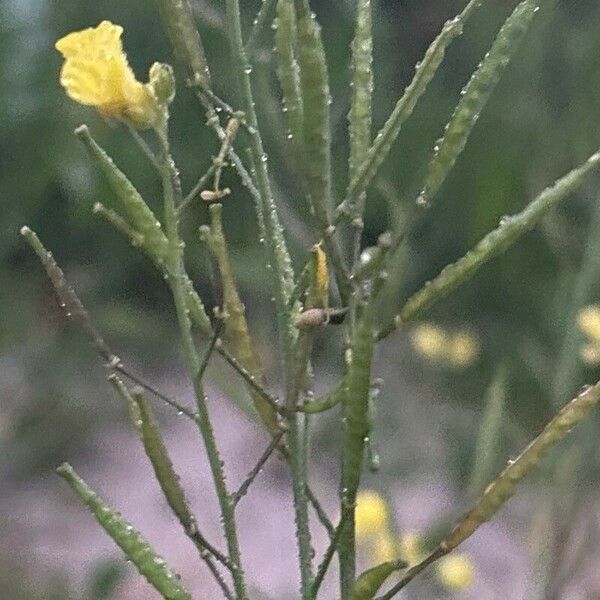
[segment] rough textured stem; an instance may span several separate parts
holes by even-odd
[[[524,0],[515,9],[501,28],[491,48],[461,93],[461,98],[451,119],[446,126],[444,136],[436,142],[433,156],[429,164],[423,189],[420,194],[419,202],[426,205],[437,192],[449,173],[466,144],[469,136],[480,114],[525,35],[538,7],[538,0]]]
[[[586,162],[557,181],[553,186],[546,189],[538,196],[519,214],[502,218],[499,227],[486,235],[477,245],[458,261],[444,268],[437,277],[427,283],[407,301],[394,321],[379,334],[380,339],[391,332],[399,325],[412,321],[417,318],[434,303],[468,279],[486,262],[509,247],[522,235],[534,227],[546,213],[579,187],[582,183],[600,164],[600,151],[590,157]]]
[[[198,30],[194,21],[188,0],[157,0],[159,12],[176,57],[186,68],[190,82],[206,88],[210,88],[210,75],[204,51]]]
[[[187,293],[185,271],[183,260],[183,247],[178,230],[178,218],[175,197],[179,190],[177,171],[169,154],[166,130],[157,132],[163,146],[161,169],[165,211],[165,225],[169,246],[166,263],[168,280],[172,293],[182,338],[183,353],[189,376],[193,383],[198,409],[197,421],[204,443],[218,499],[231,564],[234,587],[238,600],[248,599],[245,583],[245,579],[241,564],[241,557],[238,540],[233,503],[227,490],[223,465],[215,440],[202,383],[197,376],[200,366],[200,362],[192,335],[190,316],[187,306]]]
[[[293,376],[292,368],[293,350],[296,334],[292,318],[293,310],[289,306],[289,299],[293,291],[293,275],[290,259],[284,240],[269,182],[265,156],[258,126],[250,80],[250,71],[242,40],[239,0],[226,0],[226,10],[230,41],[242,97],[242,103],[250,129],[251,153],[255,164],[257,187],[259,192],[264,222],[269,261],[272,267],[274,277],[275,299],[279,325],[280,345],[284,358],[287,389]],[[293,485],[295,511],[301,568],[301,584],[303,598],[307,598],[311,580],[311,553],[306,492],[306,481],[302,451],[302,438],[298,416],[294,414],[290,420],[288,437]]]
[[[210,227],[201,227],[201,236],[207,243],[216,259],[221,278],[223,297],[223,312],[222,317],[225,327],[225,335],[232,353],[258,383],[264,385],[264,378],[259,355],[250,334],[245,315],[245,308],[238,293],[228,248],[222,225],[222,205],[214,204],[209,207],[210,221]],[[255,391],[251,391],[251,397],[258,414],[270,433],[276,436],[280,431],[280,427],[277,412],[263,396]]]
[[[484,0],[471,0],[467,6],[459,16],[445,23],[440,33],[427,50],[423,60],[417,65],[413,79],[398,102],[382,128],[377,135],[367,155],[350,184],[345,200],[339,205],[336,214],[336,221],[346,216],[350,216],[349,207],[355,205],[377,173],[381,165],[387,156],[404,123],[412,113],[419,99],[426,89],[443,60],[446,48],[452,40],[462,34],[464,22],[473,11],[482,4]]]
[[[347,507],[351,507],[348,525],[344,529],[339,545],[341,597],[346,598],[354,585],[355,573],[355,534],[354,507],[363,469],[365,442],[370,430],[369,413],[369,400],[371,369],[374,342],[375,338],[372,311],[371,307],[368,307],[358,322],[352,347],[352,359],[346,378],[346,394],[344,400],[344,418],[342,448],[342,471],[340,497],[341,501],[341,513]]]
[[[475,505],[457,524],[427,559],[409,570],[403,579],[388,592],[380,597],[379,600],[389,600],[427,566],[451,551],[473,534],[477,529],[494,515],[514,493],[518,485],[540,461],[546,452],[564,438],[572,428],[584,419],[592,408],[600,402],[600,381],[593,386],[589,387],[561,409],[539,434],[515,460],[509,460],[508,465],[486,489]]]
[[[179,580],[179,576],[170,570],[163,559],[154,551],[146,540],[117,512],[109,506],[95,493],[88,486],[77,474],[69,464],[65,463],[57,469],[58,474],[63,477],[79,497],[90,510],[100,524],[136,567],[141,574],[155,587],[162,597],[168,600],[191,600],[191,596],[185,589]]]

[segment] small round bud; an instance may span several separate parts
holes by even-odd
[[[174,100],[176,85],[173,69],[169,64],[155,62],[151,67],[149,71],[149,85],[157,102],[163,106],[167,106]]]

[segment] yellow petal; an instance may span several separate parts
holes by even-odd
[[[56,48],[66,58],[60,73],[60,81],[69,97],[82,104],[96,107],[102,115],[110,118],[127,120],[135,126],[144,127],[151,125],[156,117],[157,111],[156,101],[147,86],[138,81],[130,67],[123,49],[121,39],[123,28],[108,21],[103,21],[97,27],[71,33],[56,42]]]
[[[411,333],[411,342],[416,351],[424,357],[433,360],[438,360],[446,355],[447,351],[448,336],[442,329],[435,325],[426,323],[416,326]]]

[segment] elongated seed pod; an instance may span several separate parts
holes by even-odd
[[[209,207],[211,225],[200,229],[201,237],[208,245],[216,260],[221,280],[224,312],[222,316],[225,326],[225,336],[229,344],[230,350],[234,356],[253,377],[262,385],[265,381],[259,354],[250,333],[245,314],[245,307],[239,295],[222,224],[222,204],[214,204]],[[251,390],[250,394],[254,405],[262,421],[270,433],[275,436],[282,432],[276,411],[261,395]]]
[[[130,221],[136,231],[142,235],[144,240],[144,248],[157,262],[164,262],[168,246],[168,242],[160,223],[137,190],[122,171],[118,168],[109,156],[97,143],[93,138],[87,126],[82,125],[74,131],[104,173],[120,205],[122,211]]]
[[[446,294],[471,277],[486,262],[509,247],[523,234],[533,228],[538,221],[551,209],[581,185],[584,180],[600,165],[600,151],[592,155],[586,162],[557,181],[553,186],[546,189],[537,197],[519,214],[502,218],[498,227],[486,235],[477,245],[458,261],[444,268],[439,275],[428,283],[408,300],[400,312],[400,322],[408,322],[414,320],[426,309]]]
[[[525,35],[534,16],[538,9],[538,0],[524,0],[515,9],[501,28],[491,48],[461,93],[461,98],[450,120],[446,126],[444,136],[436,142],[433,156],[428,166],[425,182],[418,203],[426,206],[439,189],[465,146],[468,138],[480,114]]]
[[[513,494],[518,484],[540,461],[543,456],[549,449],[560,441],[570,432],[572,428],[585,418],[588,412],[600,402],[600,382],[595,385],[585,390],[560,410],[544,429],[515,460],[510,460],[507,467],[500,474],[486,489],[481,497],[471,511],[464,516],[440,545],[446,551],[450,551],[465,540],[481,525],[490,519]]]
[[[306,0],[296,0],[298,39],[298,63],[300,67],[300,80],[303,105],[304,158],[303,162],[313,211],[321,223],[328,221],[327,211],[331,198],[330,116],[329,112],[330,96],[326,59],[321,36],[321,29]]]
[[[412,113],[417,103],[440,66],[445,54],[446,49],[452,40],[462,34],[464,22],[476,8],[482,4],[482,0],[471,0],[461,15],[445,23],[440,33],[429,47],[422,61],[418,63],[412,80],[385,123],[377,135],[365,158],[351,182],[345,199],[338,207],[336,211],[336,218],[341,218],[350,215],[349,207],[354,206],[374,177],[387,156],[403,125]]]
[[[348,116],[349,124],[350,153],[349,160],[349,182],[354,179],[361,164],[365,159],[371,143],[372,101],[373,80],[372,63],[372,27],[371,0],[358,0],[355,34],[352,43],[352,96],[350,112]],[[350,205],[348,209],[354,219],[362,216],[365,194],[363,193],[357,200],[356,204]]]
[[[174,51],[174,55],[187,71],[191,82],[206,87],[210,87],[210,75],[203,47],[199,33],[194,21],[188,0],[157,0],[160,16]]]
[[[288,135],[299,154],[303,144],[303,106],[300,88],[300,76],[298,63],[296,57],[298,44],[297,39],[297,28],[294,4],[293,0],[279,0],[277,4],[277,17],[275,35],[275,46],[277,62],[277,74],[283,94],[283,103],[288,129]]]
[[[371,600],[375,595],[379,589],[392,573],[406,566],[405,562],[401,560],[388,561],[378,565],[362,573],[357,579],[353,589],[347,600]]]
[[[122,516],[103,501],[77,474],[69,464],[65,463],[57,469],[58,474],[63,477],[79,497],[90,510],[98,522],[121,549],[138,570],[158,591],[166,600],[191,600],[191,596],[183,586],[178,575],[171,571],[164,560],[157,554],[139,532],[134,529]]]
[[[186,531],[190,531],[195,524],[195,519],[192,514],[178,475],[175,471],[149,404],[142,392],[134,390],[131,395],[137,407],[139,419],[134,423],[142,440],[145,451],[151,463],[160,486],[169,505]]]
[[[66,314],[81,326],[87,336],[91,346],[103,359],[109,366],[119,362],[118,357],[114,355],[99,332],[95,327],[90,316],[74,290],[68,282],[63,272],[54,259],[52,253],[48,251],[39,239],[36,233],[25,225],[20,231],[22,235],[38,257],[52,284],[59,301]]]

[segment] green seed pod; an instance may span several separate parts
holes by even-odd
[[[377,173],[381,165],[387,156],[403,125],[412,113],[417,103],[440,66],[445,54],[446,49],[452,40],[462,34],[464,22],[476,8],[482,4],[481,0],[471,0],[461,15],[445,23],[440,33],[429,47],[422,61],[417,64],[413,78],[384,125],[377,135],[365,158],[350,183],[345,200],[337,207],[336,217],[351,216],[350,207],[355,206]]]
[[[303,128],[304,152],[303,162],[312,209],[321,225],[329,221],[327,210],[331,201],[330,113],[329,109],[330,97],[326,59],[321,36],[321,29],[311,10],[307,0],[296,0],[298,36],[298,63],[300,67],[300,80],[303,103],[304,124]]]
[[[532,20],[538,9],[538,0],[524,0],[515,9],[501,28],[493,45],[461,93],[461,98],[450,121],[446,126],[444,136],[436,143],[433,157],[429,164],[424,187],[420,194],[419,204],[427,205],[443,183],[466,144],[469,136],[480,114],[525,35]]]
[[[99,165],[107,178],[119,202],[122,212],[126,214],[134,229],[144,237],[144,248],[156,262],[163,263],[166,256],[168,247],[168,242],[160,223],[137,190],[125,175],[92,137],[87,126],[83,125],[74,130],[76,134],[84,144],[86,148]]]
[[[521,480],[538,464],[543,456],[549,449],[560,441],[570,432],[572,428],[585,418],[588,412],[600,402],[600,382],[594,386],[589,387],[560,410],[546,426],[539,436],[529,444],[517,459],[508,461],[508,465],[500,474],[485,490],[483,494],[471,511],[464,516],[440,545],[444,552],[448,552],[457,546],[470,536],[478,527],[490,519],[508,499],[512,496]]]
[[[155,587],[166,600],[191,600],[191,596],[184,588],[178,575],[171,571],[164,560],[154,551],[146,540],[117,512],[109,506],[95,493],[88,486],[75,472],[69,464],[65,463],[57,469],[58,474],[63,477],[79,497],[87,506],[100,524],[151,585]]]
[[[371,145],[372,97],[373,82],[372,61],[372,29],[371,0],[360,0],[357,9],[356,26],[355,33],[352,43],[352,98],[350,111],[348,115],[350,144],[349,169],[349,181],[353,180]],[[364,209],[365,194],[363,193],[356,204],[347,207],[354,218],[361,217]]]
[[[187,70],[189,78],[192,83],[206,88],[210,88],[210,75],[201,39],[193,18],[191,9],[188,0],[157,0],[161,18],[172,46],[175,56]]]
[[[371,600],[389,576],[396,571],[405,567],[406,563],[401,560],[396,560],[383,563],[364,572],[357,579],[351,593],[348,597],[348,600]]]
[[[493,257],[510,247],[519,237],[534,227],[546,213],[580,186],[583,181],[600,165],[600,151],[593,155],[582,165],[576,168],[560,179],[551,187],[547,188],[537,197],[519,214],[501,218],[499,227],[489,233],[471,250],[456,262],[445,267],[438,276],[429,282],[406,302],[400,313],[400,322],[408,322],[414,320],[425,310],[446,294],[470,278],[479,268]]]
[[[303,108],[300,90],[300,80],[299,67],[296,59],[297,47],[297,27],[293,0],[279,0],[277,4],[277,17],[275,35],[275,47],[277,62],[277,74],[283,94],[283,102],[288,130],[288,136],[296,149],[301,150],[303,143]]]

